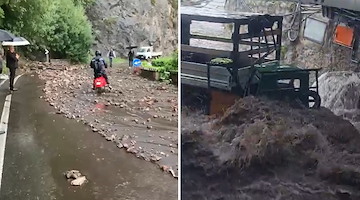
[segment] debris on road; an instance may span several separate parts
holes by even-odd
[[[87,182],[87,181],[86,177],[81,175],[80,171],[76,170],[71,170],[66,172],[65,173],[65,177],[69,180],[71,180],[71,182],[70,182],[72,186],[80,186]]]
[[[83,177],[80,177],[76,179],[71,181],[71,185],[74,186],[80,186],[87,182],[87,180],[85,176],[81,176]]]
[[[66,178],[69,179],[76,179],[80,177],[81,177],[81,173],[77,170],[69,170],[71,171],[67,171],[65,174]]]
[[[40,79],[44,81],[44,86],[42,99],[50,104],[55,109],[54,113],[62,115],[70,119],[74,119],[90,127],[90,131],[97,133],[115,145],[120,149],[123,149],[141,159],[155,162],[158,166],[167,165],[176,169],[178,154],[174,153],[179,149],[169,144],[178,144],[177,129],[178,114],[177,111],[177,87],[161,82],[148,80],[132,74],[130,70],[124,64],[107,70],[113,90],[98,95],[91,89],[93,75],[91,69],[85,66],[77,65],[79,66],[72,66],[62,67],[44,70],[37,69],[36,71]],[[156,152],[164,152],[167,159],[162,159],[152,156]],[[151,141],[147,138],[153,137]]]

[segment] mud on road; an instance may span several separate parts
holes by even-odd
[[[67,66],[62,69],[51,68],[35,70],[39,78],[44,81],[44,95],[40,97],[46,100],[50,105],[54,107],[54,112],[82,122],[92,128],[93,132],[101,134],[105,139],[109,141],[109,145],[117,145],[117,147],[135,155],[139,158],[156,163],[158,164],[161,169],[177,177],[178,164],[177,163],[178,157],[177,153],[178,145],[177,122],[178,124],[177,90],[176,86],[160,82],[151,81],[132,74],[129,68],[124,65],[108,69],[108,74],[112,89],[100,95],[95,93],[92,89],[93,74],[91,69],[85,66]]]

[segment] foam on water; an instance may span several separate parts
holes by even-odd
[[[360,128],[360,73],[345,71],[338,71],[336,72],[329,72],[322,74],[319,78],[319,94],[322,100],[322,106],[328,108],[332,111],[337,115],[342,116],[346,119],[350,120],[359,130]]]

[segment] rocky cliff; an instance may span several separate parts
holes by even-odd
[[[165,54],[169,54],[177,48],[178,41],[177,40],[177,12],[177,1],[173,0],[143,0],[139,1],[127,0],[97,0],[92,6],[87,9],[87,16],[92,23],[95,36],[95,44],[93,45],[93,49],[98,49],[105,53],[110,47],[114,48],[118,55],[126,56],[127,52],[126,47],[130,45],[137,45],[137,46],[153,44],[156,51],[161,51]]]

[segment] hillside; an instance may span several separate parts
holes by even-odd
[[[127,55],[126,47],[130,45],[148,45],[151,41],[157,51],[162,51],[166,54],[169,54],[177,48],[177,2],[172,0],[153,0],[137,1],[125,0],[121,1],[117,0],[106,0],[102,1],[98,0],[93,5],[88,8],[86,13],[93,26],[93,31],[95,35],[95,42],[92,49],[99,49],[104,52],[109,48],[112,47],[120,54],[124,56]]]

